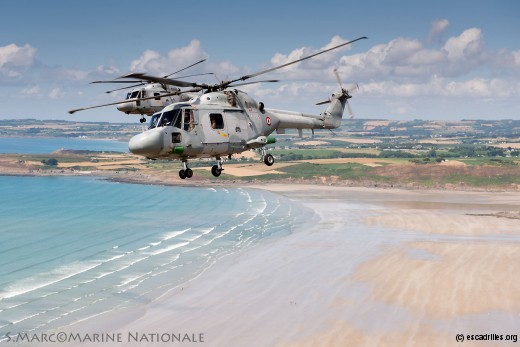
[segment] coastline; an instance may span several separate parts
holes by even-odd
[[[316,186],[324,188],[363,188],[377,190],[429,191],[458,192],[520,192],[520,185],[502,186],[486,186],[482,187],[469,185],[438,185],[433,187],[416,184],[384,184],[372,182],[340,181],[329,183],[321,178],[311,179],[287,179],[253,180],[249,181],[243,180],[238,177],[233,179],[227,179],[196,177],[186,180],[179,179],[177,171],[158,172],[120,171],[95,170],[91,171],[74,171],[59,168],[48,170],[41,170],[2,166],[0,159],[0,176],[41,177],[92,177],[122,183],[164,186],[207,187],[253,187],[270,190],[268,186],[284,185],[297,186]],[[211,168],[197,168],[193,172],[208,171]]]
[[[516,219],[502,218],[497,213],[520,211],[520,193],[512,192],[499,195],[484,192],[418,191],[394,189],[352,188],[294,185],[262,185],[247,188],[265,189],[282,195],[315,212],[319,219],[310,219],[305,228],[275,241],[262,243],[221,260],[196,278],[168,292],[150,303],[138,303],[131,309],[102,316],[69,328],[83,333],[106,332],[121,332],[125,337],[128,332],[203,334],[204,345],[299,346],[389,345],[394,346],[425,344],[443,345],[452,344],[458,334],[514,334],[520,321],[520,279],[516,276],[515,267],[519,260],[520,231]],[[126,342],[120,345],[140,345]]]

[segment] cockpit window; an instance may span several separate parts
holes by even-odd
[[[172,126],[179,128],[181,127],[181,116],[180,118],[181,110],[179,109],[175,109],[161,113],[157,113],[153,115],[150,122],[149,129],[157,127]]]
[[[156,127],[157,125],[157,123],[161,115],[161,113],[157,113],[153,115],[151,117],[148,129],[152,129]]]
[[[160,122],[160,125],[158,125],[162,127],[165,126],[171,126],[174,116],[174,112],[172,111],[166,111],[168,112],[163,112]]]
[[[129,98],[132,99],[137,98],[139,94],[139,91],[133,91],[130,96]]]

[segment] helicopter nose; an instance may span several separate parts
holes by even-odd
[[[134,108],[134,102],[124,102],[116,105],[117,109],[122,112],[127,113],[131,112]]]
[[[132,137],[129,142],[129,150],[134,154],[141,155],[149,157],[159,154],[164,147],[163,142],[162,131],[156,131],[150,130],[139,134]]]

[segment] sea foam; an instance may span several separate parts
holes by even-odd
[[[291,232],[303,218],[303,212],[288,200],[270,193],[251,189],[162,187],[140,185],[118,184],[88,178],[0,177],[0,206],[9,206],[9,210],[0,210],[0,220],[5,221],[9,228],[0,230],[2,241],[0,245],[1,262],[0,285],[0,339],[8,331],[50,330],[100,315],[110,307],[115,310],[134,301],[149,301],[185,281],[195,278],[222,257],[244,249],[267,237],[280,237]]]

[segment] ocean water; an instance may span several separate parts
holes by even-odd
[[[103,140],[80,138],[55,138],[51,137],[47,138],[13,137],[0,137],[0,153],[9,154],[15,153],[24,154],[44,154],[53,152],[61,149],[98,151],[128,152],[128,143],[114,140]]]
[[[260,190],[235,188],[164,187],[117,183],[91,178],[49,177],[0,177],[0,342],[9,331],[11,336],[18,332],[43,332],[96,316],[104,312],[142,302],[148,302],[165,291],[195,277],[221,258],[267,239],[283,237],[301,226],[308,217],[309,211],[283,197]]]

